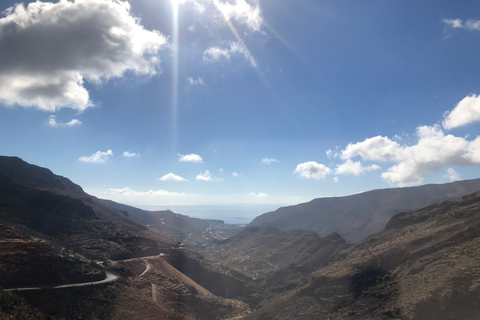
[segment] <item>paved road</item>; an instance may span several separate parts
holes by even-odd
[[[44,286],[26,287],[21,287],[5,289],[3,290],[7,292],[16,291],[26,291],[46,289],[53,289],[66,288],[75,287],[88,286],[102,284],[115,281],[118,279],[118,276],[110,271],[106,271],[106,278],[102,280],[90,282],[79,283],[69,284]],[[156,257],[162,256],[166,255],[163,252],[158,255],[150,256],[120,260],[117,262],[123,262],[134,261],[145,260]],[[145,273],[149,270],[147,269],[144,273]]]
[[[77,287],[88,286],[102,284],[115,281],[118,279],[118,276],[112,272],[106,271],[106,278],[102,280],[90,282],[78,283],[70,284],[66,284],[54,286],[50,285],[51,286],[47,286],[25,287],[21,287],[15,288],[5,289],[3,290],[7,292],[14,291],[29,291],[33,290],[50,289],[57,289],[62,288]]]
[[[115,260],[115,262],[124,262],[135,261],[146,260],[152,258],[158,257],[161,256],[165,256],[165,254],[163,253],[159,253],[161,254],[151,256],[147,256],[143,257],[133,258],[122,260]]]

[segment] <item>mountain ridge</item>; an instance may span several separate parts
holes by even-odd
[[[480,179],[473,179],[441,184],[429,184],[420,186],[400,188],[392,188],[373,190],[358,194],[340,197],[317,198],[305,203],[280,208],[257,217],[246,226],[258,226],[273,227],[282,230],[299,229],[315,231],[324,237],[333,232],[337,232],[349,242],[357,242],[366,237],[382,230],[392,216],[403,211],[412,211],[429,205],[446,201],[460,201],[463,196],[480,190]]]
[[[436,204],[411,212],[400,213],[392,217],[386,227],[382,231],[359,242],[340,249],[328,262],[318,265],[313,272],[304,274],[298,273],[296,278],[291,278],[272,289],[273,293],[257,303],[254,311],[242,319],[246,320],[263,319],[353,319],[443,320],[454,319],[478,319],[480,315],[478,296],[480,290],[480,191],[464,197],[460,202],[447,201],[440,204]],[[274,271],[265,278],[276,276]]]
[[[200,314],[202,318],[216,319],[222,316],[243,314],[247,307],[241,301],[222,298],[225,285],[231,287],[231,299],[244,291],[245,283],[221,272],[221,268],[174,239],[149,228],[120,211],[105,204],[95,197],[89,195],[68,179],[57,175],[48,169],[29,164],[19,158],[0,156],[0,274],[0,319],[4,318],[5,310],[9,310],[6,316],[9,320],[13,312],[36,313],[23,304],[19,311],[8,304],[19,301],[8,298],[9,294],[22,296],[30,306],[43,312],[36,317],[79,319],[136,319],[140,313],[151,319],[195,319]],[[57,285],[74,284],[103,280],[108,271],[114,272],[119,280],[92,286],[52,287]],[[43,289],[10,292],[5,296],[1,288],[32,287],[43,286]],[[202,287],[217,295],[206,294]],[[143,259],[149,256],[153,256],[150,262]]]

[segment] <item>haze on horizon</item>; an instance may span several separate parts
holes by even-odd
[[[374,189],[479,178],[480,152],[480,90],[479,86],[480,6],[477,1],[372,1],[357,3],[349,1],[223,0],[98,0],[26,1],[22,4],[8,0],[2,2],[0,24],[0,147],[3,155],[16,156],[67,177],[93,195],[143,207],[194,206],[271,206],[295,204],[323,196],[346,195]]]

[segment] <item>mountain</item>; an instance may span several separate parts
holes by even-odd
[[[81,188],[66,178],[53,174],[50,170],[26,163],[21,158],[0,156],[0,319],[17,319],[21,314],[24,319],[51,319],[56,318],[79,319],[138,319],[140,314],[145,319],[217,319],[241,315],[249,309],[243,302],[231,298],[243,294],[245,285],[242,281],[223,273],[221,267],[170,237],[160,233],[131,218],[127,212],[122,212],[87,194]],[[225,286],[231,286],[233,292],[229,300],[223,299]]]
[[[153,232],[140,223],[127,217],[122,213],[107,206],[97,199],[85,193],[82,188],[65,178],[53,174],[50,170],[31,165],[18,158],[12,157],[0,157],[0,210],[2,221],[12,225],[18,225],[29,229],[29,233],[36,232],[62,242],[77,251],[96,259],[115,259],[138,256],[148,254],[158,254],[160,247],[168,248],[176,244],[174,240],[166,236]]]
[[[232,236],[241,230],[241,226],[225,224],[222,220],[202,219],[191,217],[173,212],[169,210],[155,211],[148,211],[122,204],[109,200],[101,200],[107,205],[120,211],[130,217],[146,225],[150,228],[167,235],[192,246],[201,247],[214,243]]]
[[[203,252],[207,255],[226,264],[235,270],[256,279],[262,278],[269,273],[282,270],[291,274],[296,274],[292,270],[304,273],[312,272],[315,268],[332,259],[333,254],[348,246],[345,241],[337,232],[325,237],[321,237],[313,231],[296,230],[282,231],[273,228],[253,227],[247,227],[237,235],[206,248]]]
[[[357,200],[358,210],[367,215],[368,208],[384,207],[402,199],[411,206],[435,191],[454,200],[429,205],[420,209],[393,214],[379,232],[355,243],[348,242],[337,232],[321,235],[309,230],[280,230],[270,227],[250,226],[228,239],[219,239],[197,249],[185,245],[144,225],[140,219],[150,219],[178,230],[184,236],[204,228],[209,222],[189,218],[169,211],[149,212],[115,203],[108,204],[87,194],[68,179],[54,175],[51,171],[28,164],[18,158],[0,157],[0,319],[194,319],[373,319],[427,319],[480,319],[480,192],[459,199],[454,195],[466,189],[465,183],[400,189],[408,192],[400,197],[398,192],[379,190],[362,194],[363,202]],[[355,204],[351,197],[335,198],[337,207],[346,208]]]
[[[321,236],[326,236],[336,231],[349,242],[356,242],[383,229],[386,224],[393,215],[403,211],[412,211],[429,205],[446,201],[460,201],[463,196],[480,190],[480,179],[474,179],[436,185],[432,184],[414,187],[376,190],[343,197],[318,198],[306,203],[280,208],[275,211],[263,214],[255,218],[248,226],[272,227],[281,230],[303,229],[315,231]]]
[[[242,319],[401,319],[443,320],[452,319],[480,319],[480,306],[477,301],[480,291],[480,192],[464,197],[462,202],[448,202],[429,206],[413,212],[400,213],[392,217],[382,231],[359,242],[342,249],[310,273],[303,275],[299,273],[297,278],[285,282],[275,288],[275,294],[266,296],[264,300],[253,306],[256,310]]]

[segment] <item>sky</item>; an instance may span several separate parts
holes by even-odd
[[[0,32],[0,154],[20,157],[28,162],[48,168],[80,185],[90,194],[147,209],[179,208],[195,216],[195,208],[214,206],[236,210],[248,206],[269,210],[322,197],[349,195],[374,189],[410,186],[478,178],[480,171],[480,1],[404,0],[331,1],[315,0],[96,0],[26,1],[22,4],[8,0],[1,3]]]

